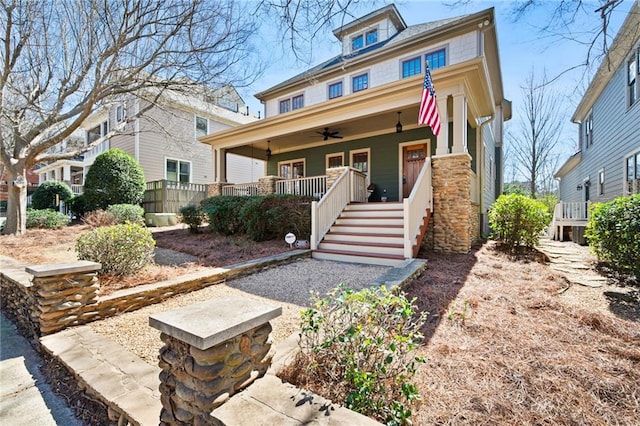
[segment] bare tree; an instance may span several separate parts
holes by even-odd
[[[0,160],[7,174],[8,188],[8,206],[5,233],[24,233],[26,225],[26,172],[38,163],[76,157],[80,152],[52,153],[51,148],[67,138],[93,113],[101,108],[107,108],[125,94],[132,94],[152,101],[158,99],[165,90],[198,91],[202,83],[215,86],[249,80],[255,70],[249,61],[251,51],[250,36],[255,26],[247,21],[253,16],[240,8],[248,5],[227,0],[90,0],[81,2],[72,0],[43,1],[0,0]],[[117,128],[82,149],[87,150],[118,132]],[[128,115],[127,120],[132,122],[146,111],[142,109]]]
[[[506,135],[517,169],[529,182],[531,195],[535,197],[539,189],[539,185],[548,178],[552,179],[553,168],[549,166],[555,160],[557,165],[557,155],[555,151],[558,144],[563,122],[560,113],[559,95],[546,86],[546,79],[537,82],[532,70],[522,90],[524,104],[520,109],[520,118],[516,125],[515,131],[507,130]]]

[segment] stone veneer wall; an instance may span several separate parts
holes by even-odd
[[[1,259],[0,285],[2,310],[17,326],[24,335],[37,337],[59,331],[70,326],[86,324],[90,322],[114,316],[122,312],[136,310],[149,305],[157,303],[179,294],[191,292],[235,278],[249,274],[264,267],[294,260],[298,258],[310,256],[310,251],[302,250],[293,255],[275,256],[269,261],[250,261],[237,265],[232,269],[221,268],[216,272],[196,273],[166,281],[117,291],[109,295],[94,297],[100,285],[94,279],[93,272],[71,275],[64,273],[35,285],[30,282],[31,275],[24,272],[24,265],[12,259]]]
[[[272,344],[268,340],[272,328],[269,322],[205,350],[199,349],[161,332],[161,339],[165,344],[160,352],[159,365],[162,369],[160,376],[160,389],[163,408],[160,417],[160,425],[210,424],[210,412],[223,404],[235,393],[251,384],[256,379],[264,375],[269,367],[271,358],[268,354]]]
[[[472,203],[471,210],[472,208],[471,221],[471,240],[472,244],[479,242],[481,238],[481,234],[480,211],[480,205],[476,203]]]
[[[433,218],[433,233],[431,237],[433,244],[433,250],[442,252],[465,253],[469,251],[471,247],[473,235],[472,229],[474,212],[471,203],[471,170],[470,165],[471,157],[466,153],[461,154],[452,154],[432,157],[432,176],[434,213]]]
[[[344,166],[345,167],[338,167],[330,168],[326,169],[326,189],[327,191],[332,187],[334,183],[337,179],[348,167]]]
[[[266,176],[258,179],[258,195],[267,195],[276,193],[276,182],[282,179],[277,176]]]
[[[208,197],[210,197],[222,195],[222,187],[225,185],[222,183],[216,182],[214,183],[210,183],[208,186]]]

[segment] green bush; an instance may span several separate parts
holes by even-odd
[[[239,214],[245,204],[250,201],[253,197],[233,196],[213,196],[202,201],[202,207],[206,215],[208,216],[209,228],[213,231],[223,235],[230,235],[244,233],[245,229]]]
[[[113,214],[118,224],[122,224],[128,222],[138,224],[144,224],[144,210],[141,206],[129,204],[115,204],[111,205],[107,208],[107,212],[108,212]]]
[[[418,315],[413,302],[406,299],[404,294],[398,295],[384,287],[378,289],[370,288],[355,292],[341,284],[322,299],[315,297],[314,307],[302,313],[300,352],[296,364],[301,366],[313,383],[319,384],[330,394],[325,396],[334,401],[344,403],[348,408],[389,424],[406,424],[410,422],[411,410],[420,397],[416,387],[411,382],[417,366],[425,361],[411,354],[423,340],[420,330],[426,319],[426,313]]]
[[[66,202],[67,206],[72,213],[79,217],[83,217],[87,212],[86,200],[85,195],[82,194],[75,196]]]
[[[87,210],[106,209],[109,205],[120,204],[132,204],[136,205],[141,203],[145,192],[145,180],[143,170],[137,161],[130,155],[119,149],[111,149],[96,157],[94,164],[88,170],[85,181],[84,190]]]
[[[538,243],[540,234],[548,223],[550,219],[550,215],[545,205],[538,201],[518,194],[511,194],[507,195],[501,195],[494,204],[489,214],[489,221],[495,237],[505,248],[513,250],[519,246],[533,247]]]
[[[56,209],[59,205],[59,201],[66,202],[72,198],[73,194],[70,188],[66,183],[58,181],[46,181],[39,185],[34,191],[32,195],[32,208],[37,210],[52,209]]]
[[[48,209],[27,209],[26,226],[28,228],[37,228],[56,229],[61,228],[69,224],[70,220],[68,216],[62,213]]]
[[[288,232],[292,232],[300,239],[309,239],[311,227],[311,214],[310,205],[313,198],[289,195],[269,195],[251,198],[240,211],[241,220],[244,225],[245,231],[250,238],[255,241],[262,241],[272,239],[283,238]]]
[[[192,205],[188,205],[180,208],[181,222],[187,224],[191,233],[199,233],[199,227],[202,223],[204,219],[204,213],[202,209],[198,206]]]
[[[118,276],[130,275],[136,272],[152,261],[154,252],[155,242],[152,237],[151,231],[141,225],[129,223],[97,228],[91,231],[81,234],[76,243],[76,248],[79,260],[87,260],[102,263],[102,273]]]
[[[615,268],[625,272],[631,273],[640,280],[640,194],[631,196],[620,197],[606,203],[597,204],[593,206],[585,232],[589,245],[593,251],[600,259],[608,262]]]

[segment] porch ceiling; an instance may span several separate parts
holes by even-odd
[[[397,111],[402,112],[400,119],[405,130],[417,127],[417,118],[424,75],[418,75],[381,86],[304,108],[300,110],[267,118],[263,120],[202,137],[198,141],[232,152],[239,147],[250,147],[256,158],[264,158],[268,139],[273,154],[304,148],[348,141],[365,137],[394,132],[398,118]],[[482,57],[469,61],[433,71],[434,84],[439,97],[463,92],[467,95],[469,110],[469,119],[473,124],[473,118],[491,115],[494,111],[494,101],[489,85],[486,65]],[[318,132],[322,132],[326,126],[331,132],[338,131],[343,139],[331,138],[325,142]],[[448,116],[452,116],[450,110]]]

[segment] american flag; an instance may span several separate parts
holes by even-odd
[[[436,96],[430,71],[428,66],[428,62],[425,62],[425,75],[418,119],[418,125],[423,125],[425,124],[430,126],[434,135],[438,137],[441,125],[439,113],[436,100]]]

